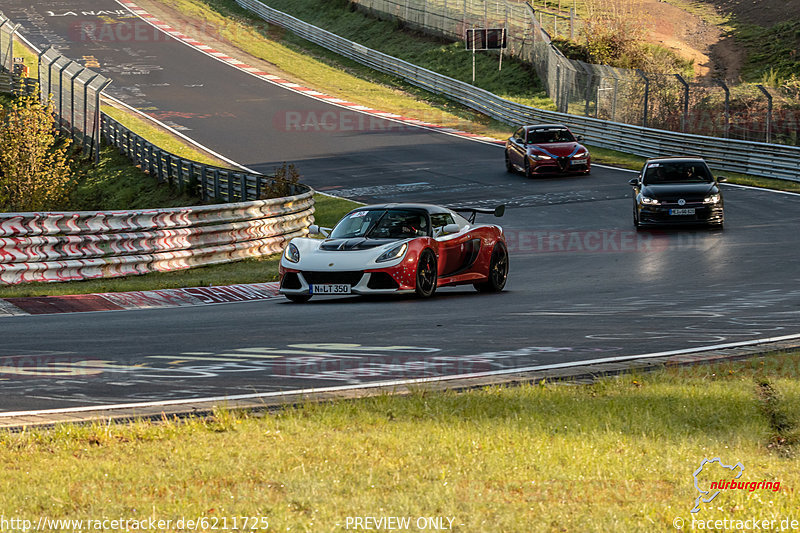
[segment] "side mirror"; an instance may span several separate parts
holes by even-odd
[[[628,183],[632,186],[638,186],[639,184],[639,179],[638,177],[636,178],[630,179]]]
[[[325,237],[329,236],[331,229],[318,226],[319,225],[309,225],[309,235],[321,235]]]
[[[728,181],[728,178],[723,176],[718,176],[717,178],[717,182],[723,183]]]
[[[448,224],[442,227],[436,229],[435,236],[437,237],[444,236],[450,234],[458,233],[461,229],[459,225],[454,223],[455,224]]]
[[[584,139],[583,135],[577,135],[576,138],[578,142],[583,142],[584,140]]]

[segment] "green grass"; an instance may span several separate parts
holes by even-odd
[[[744,46],[747,51],[747,59],[742,69],[741,74],[744,80],[756,83],[767,83],[771,85],[776,85],[792,79],[796,85],[800,77],[800,55],[798,51],[800,47],[800,19],[788,20],[769,28],[749,24],[744,20],[734,19],[733,23],[735,27],[732,33],[736,40]]]
[[[35,80],[38,80],[38,55],[29,49],[23,42],[16,38],[14,40],[14,57],[22,57],[25,65],[29,68],[29,72],[28,77]]]
[[[100,164],[96,166],[90,161],[81,158],[76,165],[76,173],[78,177],[78,183],[70,198],[69,210],[78,211],[145,209],[187,206],[201,203],[199,197],[183,193],[166,184],[158,184],[155,179],[131,164],[130,160],[112,147],[104,147],[101,152]]]
[[[18,516],[82,519],[110,517],[149,518],[264,516],[273,531],[344,531],[347,516],[449,517],[456,532],[621,531],[672,531],[675,517],[689,521],[695,496],[692,475],[704,457],[744,464],[743,481],[780,480],[782,491],[725,491],[693,517],[705,520],[789,517],[797,511],[799,474],[795,444],[774,442],[773,411],[797,428],[800,393],[795,376],[771,369],[780,364],[796,370],[800,355],[777,354],[759,361],[704,367],[672,369],[642,376],[622,375],[585,386],[533,385],[437,393],[419,391],[406,396],[381,396],[358,400],[304,405],[271,413],[237,413],[219,409],[213,417],[178,421],[95,424],[0,434],[0,505]],[[758,384],[766,380],[778,395],[767,410]],[[727,473],[710,468],[700,481],[704,486]]]
[[[217,286],[274,281],[278,279],[279,254],[266,257],[249,259],[233,263],[202,267],[172,272],[158,272],[144,275],[59,283],[30,283],[8,286],[0,286],[0,298],[64,295],[135,291],[204,286]],[[322,226],[332,226],[345,214],[359,204],[346,200],[318,194],[315,197],[315,221]],[[187,204],[189,200],[185,202],[175,201],[176,206]],[[130,193],[123,188],[121,192],[126,195]],[[124,166],[125,160],[120,163]]]

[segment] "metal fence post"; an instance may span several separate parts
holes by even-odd
[[[100,75],[95,74],[97,75],[93,76],[88,80],[84,84],[83,98],[84,104],[83,129],[82,128],[83,136],[83,152],[86,153],[87,143],[88,145],[87,138],[88,138],[86,134],[88,126],[88,114],[87,110],[88,96],[89,85]]]
[[[111,80],[107,80],[100,89],[97,90],[95,96],[95,112],[94,121],[95,127],[92,133],[92,145],[94,146],[95,158],[94,158],[96,166],[100,163],[100,147],[101,139],[98,131],[101,117],[100,100],[101,95],[107,86],[111,84]]]
[[[574,33],[575,21],[575,12],[574,8],[570,8],[570,16],[569,20],[570,34],[570,40],[574,40],[575,32]]]
[[[86,69],[82,68],[70,77],[70,118],[69,122],[70,126],[70,136],[74,141],[76,128],[75,125],[75,79]],[[85,99],[84,101],[84,113],[85,111]]]
[[[684,94],[683,111],[681,123],[681,131],[685,133],[687,128],[689,106],[690,88],[689,83],[679,74],[675,74],[676,79],[684,86]]]
[[[773,97],[767,90],[764,86],[759,84],[757,86],[766,97],[768,101],[768,108],[766,118],[766,123],[765,127],[766,131],[766,143],[770,143],[771,141],[772,118],[773,104]]]
[[[724,127],[724,137],[727,138],[729,137],[730,129],[730,90],[724,82],[720,80],[714,80],[717,84],[721,86],[725,94],[724,115],[725,120]]]
[[[649,94],[649,86],[650,82],[646,75],[640,69],[636,69],[636,71],[641,78],[645,81],[644,101],[643,108],[643,127],[647,128],[648,117],[649,111],[648,107],[649,101],[648,102]]]
[[[65,65],[60,68],[58,73],[59,87],[58,106],[59,128],[60,132],[63,128],[63,95],[64,89],[63,78],[63,74],[65,70],[69,65],[69,61]]]

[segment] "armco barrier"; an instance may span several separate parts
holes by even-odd
[[[537,109],[504,99],[482,89],[417,66],[343,38],[272,8],[256,0],[236,0],[239,5],[255,13],[267,22],[284,28],[311,42],[379,71],[390,74],[431,92],[444,95],[462,104],[507,124],[518,125],[540,122],[560,122],[569,124],[577,133],[583,134],[588,144],[617,150],[645,157],[653,157],[678,154],[699,156],[707,159],[712,168],[719,170],[794,181],[800,181],[800,147],[716,138],[654,129]]]
[[[167,182],[182,189],[187,188],[202,197],[203,201],[214,200],[226,202],[238,202],[259,199],[262,195],[266,185],[274,181],[273,177],[241,170],[234,170],[200,163],[178,156],[160,148],[124,126],[103,112],[101,118],[101,131],[105,142],[116,147],[134,163],[162,183]],[[291,196],[309,190],[305,185],[287,184]]]
[[[49,282],[124,276],[159,271],[170,271],[278,253],[289,239],[307,234],[307,228],[313,221],[314,202],[312,191],[307,188],[306,192],[291,197],[220,205],[162,209],[101,212],[27,213],[0,213],[0,284],[16,284],[24,282]]]

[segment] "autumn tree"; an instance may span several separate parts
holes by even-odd
[[[19,212],[53,210],[63,207],[74,184],[69,155],[69,145],[54,132],[53,103],[43,104],[34,96],[19,97],[0,112],[0,210]]]

